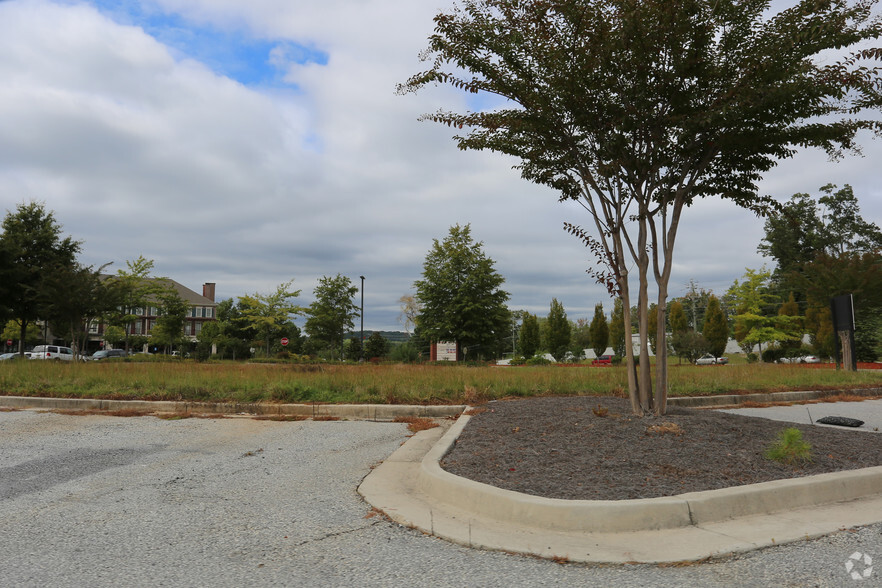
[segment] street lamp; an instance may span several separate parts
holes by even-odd
[[[360,357],[361,361],[364,361],[364,283],[365,277],[360,275],[361,283],[361,309],[360,313],[361,323],[361,355]]]

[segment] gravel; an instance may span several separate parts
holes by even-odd
[[[882,562],[882,525],[874,525],[815,540],[763,550],[728,559],[682,567],[569,565],[456,546],[374,516],[354,490],[373,465],[391,454],[408,436],[404,424],[359,422],[273,422],[242,419],[165,421],[160,419],[61,415],[34,411],[0,412],[0,586],[200,586],[533,586],[562,584],[584,586],[879,586],[882,570],[858,585],[849,576],[844,565],[853,552],[865,553]]]

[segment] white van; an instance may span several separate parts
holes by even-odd
[[[73,352],[71,348],[52,345],[38,345],[31,352],[30,359],[45,360],[68,361],[72,361],[74,357]]]

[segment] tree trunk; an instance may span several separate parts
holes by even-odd
[[[638,332],[640,340],[639,373],[639,394],[642,413],[652,413],[653,407],[651,369],[649,356],[648,315],[649,310],[648,299],[648,277],[649,257],[647,253],[647,219],[644,215],[646,211],[642,210],[639,231],[637,257],[639,272],[638,317]],[[630,325],[628,325],[629,341],[630,346]]]
[[[616,249],[617,271],[617,282],[619,289],[619,295],[622,301],[623,309],[623,320],[626,333],[626,342],[625,349],[629,396],[634,414],[642,417],[643,411],[639,397],[637,373],[635,368],[632,344],[630,338],[630,297],[628,279],[628,271],[625,261],[622,239],[620,235],[613,235],[613,242]]]

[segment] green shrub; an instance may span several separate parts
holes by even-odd
[[[769,347],[762,351],[762,361],[765,363],[774,363],[778,361],[785,356],[786,350],[779,347]]]
[[[784,463],[790,465],[796,465],[811,461],[811,445],[807,442],[803,440],[801,430],[794,428],[787,428],[779,433],[775,442],[766,450],[764,454],[766,458]]]
[[[544,357],[538,355],[526,360],[525,364],[529,366],[539,366],[550,365],[552,362]]]

